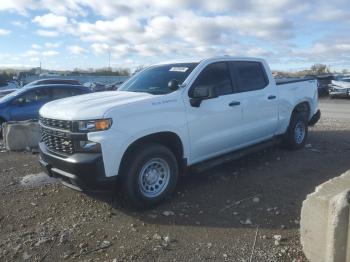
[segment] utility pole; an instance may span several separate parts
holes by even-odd
[[[108,68],[111,72],[111,63],[110,65],[111,59],[111,51],[109,48],[109,63]]]

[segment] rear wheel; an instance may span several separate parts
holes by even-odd
[[[287,147],[288,148],[294,150],[304,147],[307,138],[308,132],[308,124],[306,115],[300,112],[294,112],[291,118],[290,124],[284,138],[284,142]]]
[[[165,146],[158,144],[142,144],[144,145],[137,146],[130,154],[123,168],[122,181],[122,185],[123,197],[128,205],[135,208],[148,208],[160,203],[170,196],[174,190],[177,183],[179,170],[177,160],[174,154]]]

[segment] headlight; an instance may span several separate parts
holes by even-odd
[[[77,121],[76,127],[77,125],[77,130],[81,132],[91,132],[102,131],[106,130],[110,128],[112,124],[112,119],[102,119],[98,120]]]

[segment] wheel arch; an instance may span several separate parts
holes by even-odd
[[[130,144],[125,151],[122,157],[119,170],[123,170],[125,164],[127,160],[137,147],[143,144],[151,143],[155,143],[163,145],[170,149],[174,153],[179,165],[181,171],[187,166],[187,160],[185,157],[184,147],[181,139],[176,133],[169,131],[163,131],[155,133],[146,135],[137,139]]]
[[[299,102],[294,108],[292,112],[291,117],[296,113],[300,113],[305,114],[307,121],[310,119],[311,115],[311,109],[310,102],[308,101],[301,101],[303,102]]]

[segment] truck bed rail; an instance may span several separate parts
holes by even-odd
[[[283,78],[279,79],[275,79],[276,83],[276,85],[280,85],[293,83],[306,81],[315,80],[317,79],[315,78]]]

